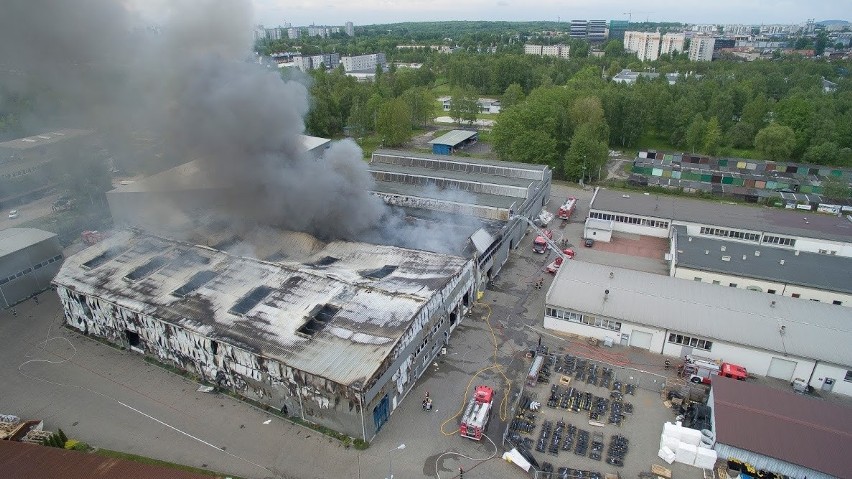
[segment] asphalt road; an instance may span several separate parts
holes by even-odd
[[[63,429],[69,436],[99,446],[252,478],[387,478],[392,470],[394,478],[455,477],[460,466],[465,468],[465,479],[526,477],[518,468],[499,459],[497,448],[487,441],[475,442],[452,435],[458,426],[455,416],[470,391],[465,388],[481,383],[494,385],[498,391],[497,401],[516,399],[517,385],[527,372],[524,353],[539,341],[544,295],[552,278],[543,269],[554,257],[531,252],[532,234],[526,236],[471,316],[462,322],[451,339],[447,354],[439,357],[414,390],[415,397],[402,401],[381,433],[367,451],[355,451],[317,433],[272,416],[229,397],[196,392],[197,385],[143,361],[140,355],[106,346],[61,327],[62,311],[54,292],[43,293],[39,305],[30,300],[18,306],[14,318],[8,310],[0,313],[0,413],[43,419],[47,430]],[[569,193],[580,198],[579,209],[570,223],[554,231],[578,245],[592,192],[555,185],[548,209],[554,212]],[[666,265],[660,260],[607,253],[579,246],[577,259],[595,262],[608,261],[637,269],[659,272]],[[487,433],[498,444],[506,423],[497,414]],[[431,412],[421,411],[420,398],[428,390],[435,403]],[[660,430],[648,431],[648,440],[658,441]],[[534,289],[532,283],[544,276],[544,289]],[[497,344],[496,362],[502,369],[488,368],[494,366],[494,339]],[[501,372],[512,382],[508,388]]]
[[[53,203],[59,196],[58,194],[53,194],[23,205],[15,206],[11,206],[1,212],[0,221],[0,230],[16,227],[33,220],[50,214],[52,211],[51,207]],[[18,211],[18,218],[12,219],[8,218],[9,212],[14,209]]]

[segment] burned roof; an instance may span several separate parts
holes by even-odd
[[[296,369],[349,386],[363,384],[372,377],[403,336],[423,307],[455,278],[467,273],[472,267],[470,261],[460,257],[394,247],[342,241],[324,243],[302,232],[242,238],[243,244],[228,253],[211,248],[131,231],[122,231],[68,259],[53,282],[72,291],[101,298],[122,307],[277,360]],[[109,251],[119,253],[92,266],[91,261]],[[282,258],[276,262],[257,259],[271,257]],[[142,269],[131,281],[125,278]]]
[[[0,149],[7,148],[17,150],[26,150],[46,145],[55,143],[72,138],[90,135],[94,132],[90,130],[74,129],[62,129],[51,132],[48,132],[23,138],[15,139],[0,143]]]
[[[827,401],[802,396],[792,392],[718,376],[713,379],[713,404],[715,420],[716,438],[720,443],[761,454],[838,477],[852,477],[852,411],[849,407]]]

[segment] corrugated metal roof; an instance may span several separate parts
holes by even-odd
[[[240,239],[231,251],[245,255],[275,251],[282,259],[269,262],[228,254],[213,249],[128,231],[124,231],[66,260],[54,283],[85,294],[100,297],[126,308],[166,321],[280,361],[294,368],[346,385],[355,386],[370,379],[391,352],[422,307],[452,279],[472,267],[469,261],[459,257],[393,247],[343,241],[306,246],[304,234],[268,235]],[[332,321],[312,338],[296,333],[317,308],[327,304],[340,308]],[[167,264],[138,281],[127,281],[124,276],[156,256],[167,257]],[[243,297],[262,285],[273,290],[241,315],[230,310]],[[202,270],[218,273],[185,297],[171,295]],[[124,248],[121,254],[97,267],[88,269],[83,264],[111,248]],[[396,266],[395,271],[380,279],[372,279],[369,273],[386,266]],[[334,257],[334,263],[320,260]]]
[[[80,479],[210,479],[211,475],[203,475],[182,470],[102,456],[94,453],[87,453],[12,441],[0,441],[0,475],[5,479],[22,479],[45,478]]]
[[[576,261],[564,262],[547,294],[546,303],[554,306],[640,324],[678,331],[796,356],[820,360],[852,368],[852,309],[846,307],[687,280],[678,278]],[[783,336],[778,333],[782,324],[786,328]]]
[[[718,376],[713,378],[713,413],[715,417],[716,438],[718,442],[768,456],[842,478],[852,478],[852,408],[822,400],[807,397],[786,391]]]
[[[428,142],[430,144],[438,144],[442,145],[455,146],[477,135],[477,131],[459,130],[453,130],[445,134]]]
[[[49,232],[33,228],[8,228],[10,229],[0,230],[0,257],[17,252],[28,247],[56,236],[56,234]]]
[[[374,158],[378,155],[387,155],[416,158],[424,158],[463,164],[476,164],[500,167],[515,168],[526,170],[542,172],[549,169],[548,165],[535,164],[486,159],[469,157],[459,158],[449,158],[444,155],[435,155],[416,152],[388,149],[379,149],[374,152]]]
[[[70,129],[61,129],[52,132],[48,132],[23,138],[8,141],[0,143],[0,149],[5,148],[20,150],[24,150],[43,146],[49,144],[76,137],[92,134],[92,130]]]
[[[662,219],[740,229],[847,242],[852,242],[852,222],[844,217],[761,206],[740,205],[724,201],[716,201],[652,194],[644,194],[633,191],[627,192],[601,188],[597,191],[590,209],[600,211],[640,215]]]
[[[677,266],[682,267],[792,284],[825,290],[852,294],[852,258],[826,254],[799,252],[784,248],[699,236],[688,237],[685,226],[680,225],[674,227],[677,237]]]

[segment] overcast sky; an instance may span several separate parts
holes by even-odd
[[[626,12],[633,11],[633,21],[675,21],[691,23],[799,24],[807,20],[848,19],[852,16],[852,0],[644,0],[640,2],[626,0],[354,0],[253,0],[256,21],[270,27],[288,22],[297,26],[311,25],[341,25],[350,20],[357,25],[414,21],[447,20],[554,20],[569,21],[573,19],[628,19]]]

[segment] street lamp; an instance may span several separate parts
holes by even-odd
[[[388,479],[393,479],[392,464],[392,460],[394,451],[399,450],[404,450],[406,447],[405,443],[401,444],[395,448],[388,451],[389,459],[389,470]]]

